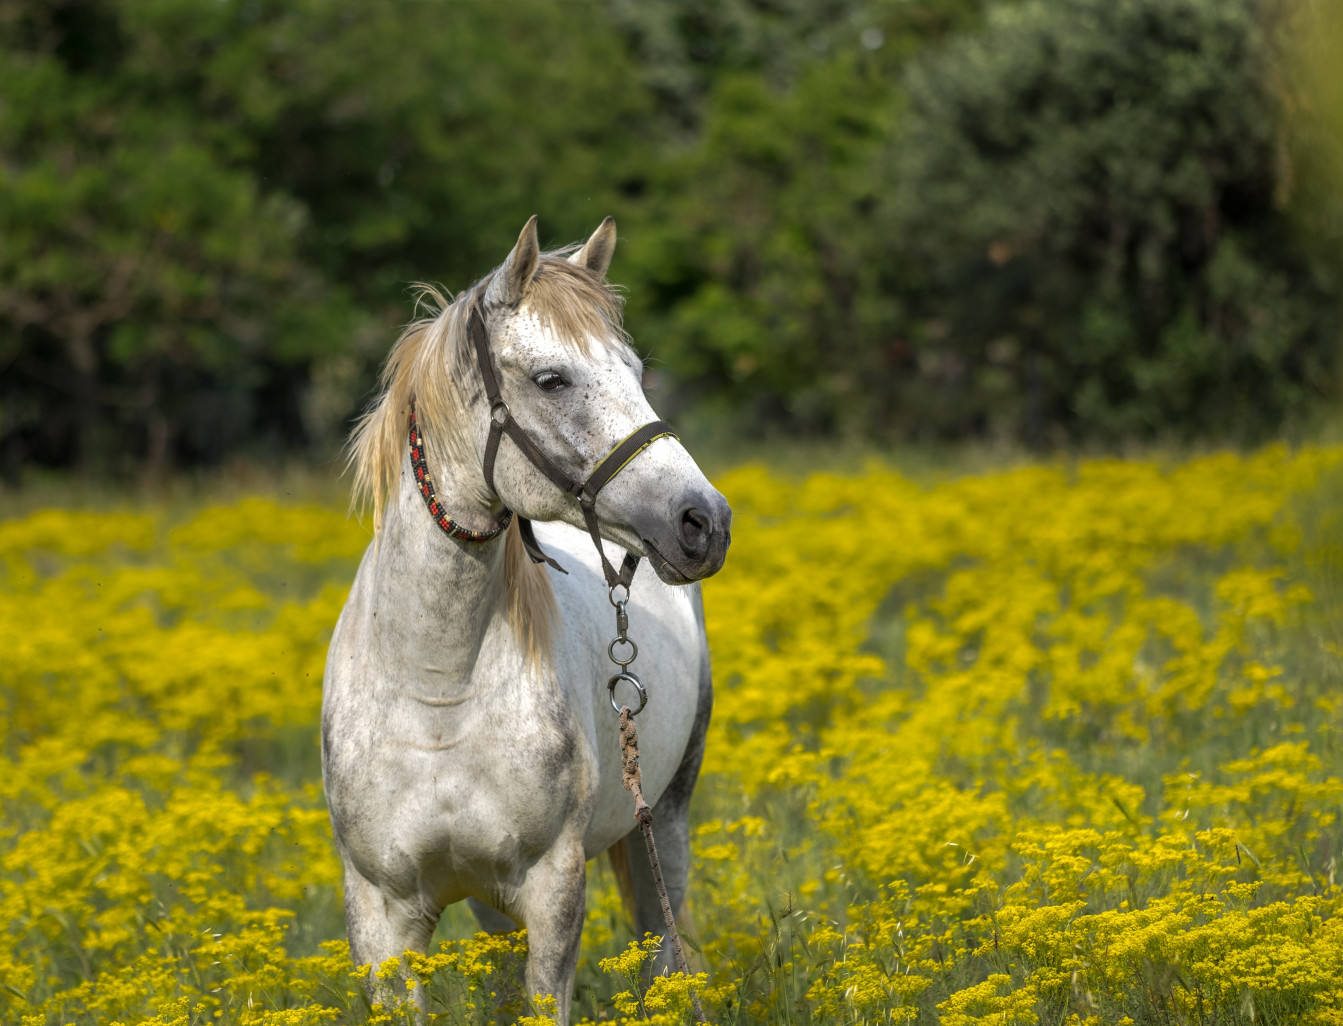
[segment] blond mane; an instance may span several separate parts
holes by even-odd
[[[416,309],[428,312],[405,326],[390,351],[379,377],[380,393],[355,426],[347,447],[347,462],[354,475],[354,508],[372,507],[376,543],[387,502],[395,495],[405,451],[411,403],[415,403],[417,422],[424,439],[430,473],[450,460],[456,466],[476,460],[472,426],[463,414],[480,380],[466,327],[471,306],[485,295],[488,276],[451,300],[437,288],[422,283],[416,286]],[[622,299],[603,277],[565,259],[574,247],[542,255],[521,302],[557,337],[573,345],[578,355],[589,356],[592,340],[626,341],[621,323]],[[524,644],[530,660],[538,661],[548,652],[555,613],[554,598],[544,566],[531,563],[522,544],[515,517],[505,537],[505,586],[510,624]],[[482,478],[478,493],[467,498],[473,506],[485,505],[490,499]]]

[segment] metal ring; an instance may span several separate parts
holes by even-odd
[[[613,607],[619,608],[619,606],[628,602],[630,595],[629,586],[622,583],[618,583],[610,587],[608,594],[608,600]],[[619,600],[615,599],[614,595],[616,588],[624,588],[624,598]]]
[[[623,638],[617,637],[611,641],[608,647],[608,656],[612,662],[624,667],[636,660],[638,653],[638,645],[632,640],[627,637]],[[620,659],[614,655],[614,647],[622,642],[629,645],[631,649],[631,655],[626,659]]]
[[[643,710],[647,703],[648,697],[646,689],[636,675],[626,672],[614,674],[608,681],[608,688],[612,707],[618,714],[622,709],[617,703],[615,696],[615,689],[617,684],[622,681],[628,682],[634,686],[639,694],[640,702],[638,708],[631,711],[631,716],[636,715]]]
[[[490,415],[493,420],[501,426],[511,417],[511,410],[506,402],[500,399],[491,408]]]

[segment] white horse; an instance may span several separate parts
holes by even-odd
[[[642,366],[620,327],[620,300],[604,279],[615,245],[615,225],[609,217],[580,248],[542,254],[532,217],[503,265],[448,304],[430,289],[438,312],[407,327],[387,358],[380,397],[352,436],[357,489],[374,502],[376,529],[332,638],[325,672],[322,733],[324,780],[335,840],[344,864],[346,920],[353,961],[365,965],[427,947],[444,906],[466,898],[486,930],[528,929],[527,994],[553,995],[567,1022],[584,912],[586,862],[625,839],[638,934],[664,932],[660,908],[622,779],[617,720],[606,686],[614,618],[597,551],[581,528],[598,522],[605,541],[647,559],[629,586],[630,632],[650,698],[639,720],[644,794],[654,808],[663,870],[673,908],[683,901],[689,858],[688,805],[699,769],[713,696],[698,581],[722,568],[732,511],[674,436],[655,435],[594,500],[564,493],[509,436],[500,443],[490,424],[511,417],[556,469],[581,480],[653,416],[641,387]],[[539,543],[556,554],[567,575],[528,558],[528,524],[540,520]]]

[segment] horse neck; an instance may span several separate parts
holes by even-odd
[[[484,543],[466,543],[450,538],[432,519],[415,484],[408,454],[404,454],[398,494],[387,507],[378,542],[374,631],[381,654],[433,690],[448,691],[461,686],[469,677],[489,625],[504,614],[504,535]],[[472,523],[485,521],[489,512],[467,510],[453,502],[466,503],[465,490],[453,485],[465,475],[454,475],[449,468],[433,469],[439,499],[452,516],[473,516]]]

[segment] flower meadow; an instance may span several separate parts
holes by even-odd
[[[717,688],[713,727],[695,809],[695,867],[683,925],[714,1023],[943,1023],[948,1024],[1343,1023],[1343,674],[1343,449],[1272,449],[1174,462],[1104,460],[1044,465],[923,485],[884,468],[797,480],[749,465],[717,481],[735,507],[734,539],[726,570],[704,585]],[[370,1006],[344,943],[339,874],[321,796],[318,727],[324,649],[369,531],[339,510],[256,497],[225,504],[109,510],[48,509],[0,522],[0,930],[0,1021],[17,1023],[298,1024],[412,1021],[400,1001]],[[596,1021],[678,1023],[690,1018],[687,980],[646,976],[651,943],[633,936],[606,863],[593,861],[575,1015]],[[550,1009],[518,991],[526,935],[476,936],[468,912],[450,909],[430,954],[406,960],[428,994],[431,1022],[545,1024]]]

